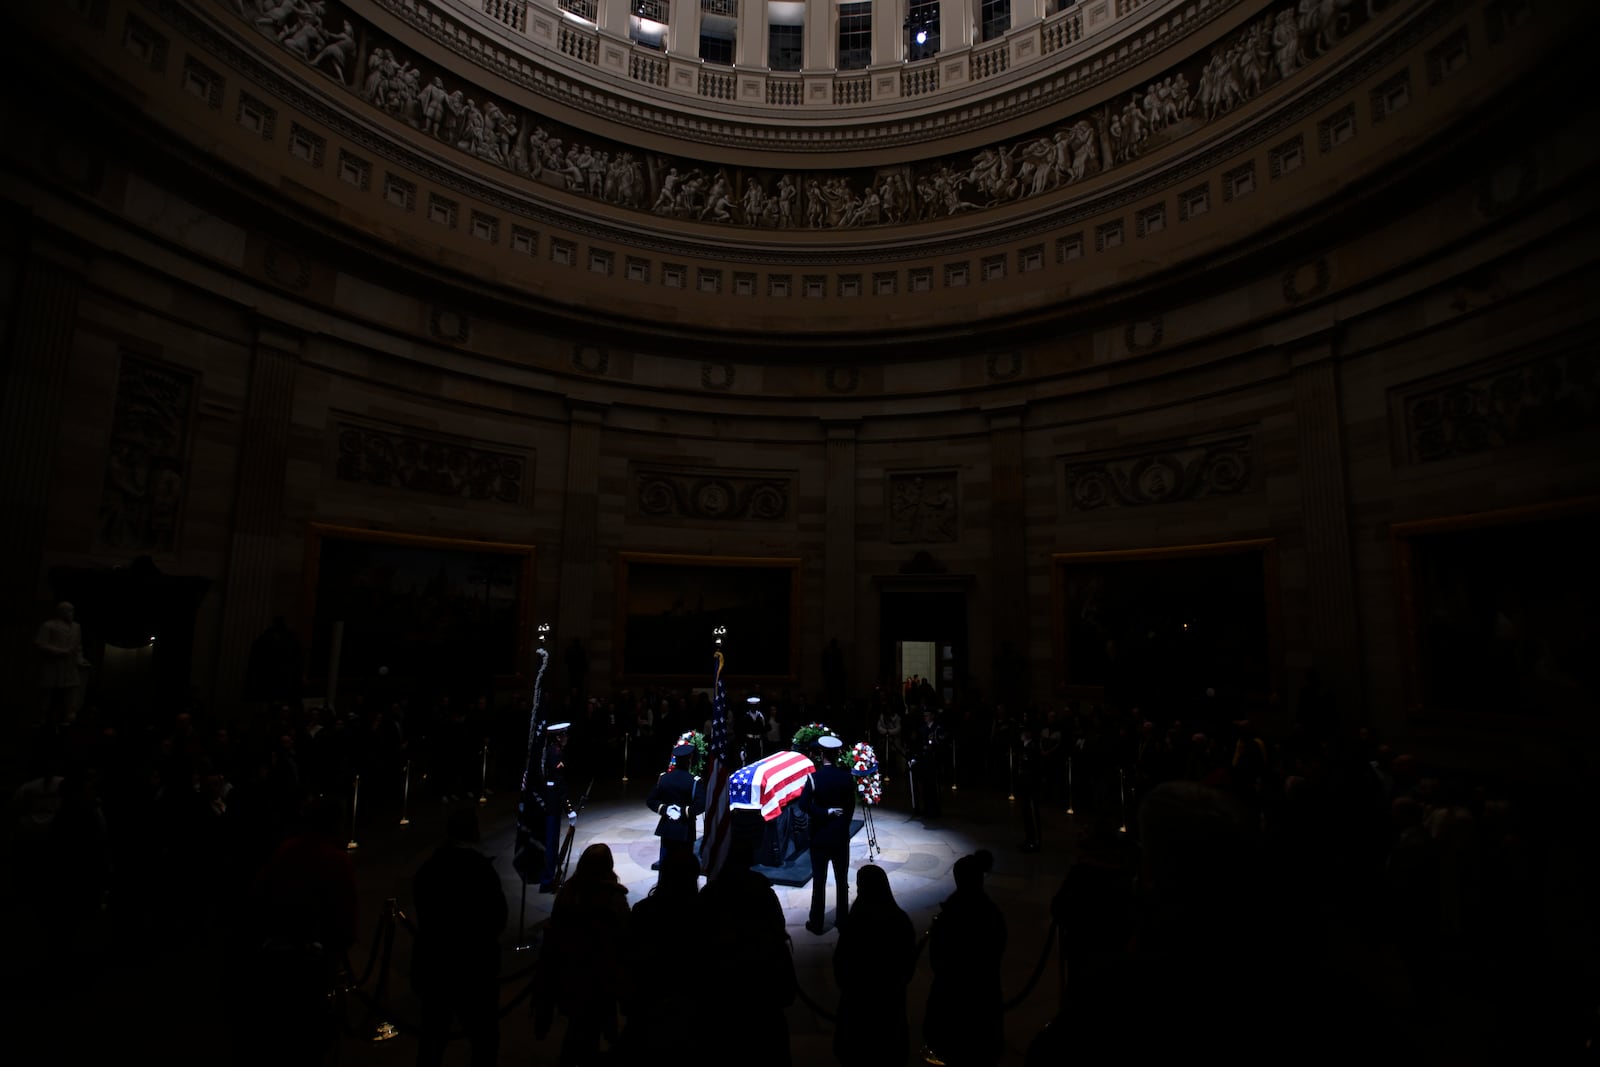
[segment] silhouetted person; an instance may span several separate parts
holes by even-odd
[[[691,852],[672,849],[663,857],[657,885],[632,908],[625,948],[621,1001],[627,1021],[620,1039],[624,1061],[669,1060],[682,1045],[684,1035],[683,1022],[703,1009],[706,995],[705,954],[700,943],[699,892],[700,860]]]
[[[358,906],[353,866],[345,844],[342,800],[324,796],[312,804],[302,831],[281,844],[255,882],[255,913],[262,926],[258,954],[249,976],[256,981],[250,1004],[261,1014],[246,1032],[236,1035],[236,1056],[262,1064],[317,1062],[338,1035],[328,996],[337,972],[355,939]]]
[[[956,891],[943,902],[930,930],[928,949],[933,976],[924,1019],[924,1040],[937,1056],[952,1067],[997,1064],[1004,1051],[1003,1018],[1004,1006],[1000,969],[1007,939],[1007,924],[997,904],[984,892],[983,877],[993,867],[993,857],[986,849],[958,858],[953,870]]]
[[[812,868],[812,897],[806,929],[815,934],[823,933],[828,871],[831,865],[836,891],[836,924],[844,927],[849,909],[848,869],[850,829],[856,798],[856,783],[850,772],[834,763],[843,744],[837,736],[825,735],[817,740],[819,766],[806,782],[800,800],[808,819],[810,857]]]
[[[614,1043],[617,1039],[617,1010],[623,950],[629,918],[626,888],[618,882],[610,848],[602,842],[589,845],[578,859],[573,873],[556,895],[537,966],[535,1014],[535,1035],[541,1039],[549,1032],[556,1010],[568,1019],[559,1054],[560,1065],[588,1064],[597,1056],[601,1038]]]
[[[930,705],[922,708],[922,721],[917,728],[911,751],[910,773],[913,802],[913,813],[938,818],[942,813],[941,778],[941,765],[945,752],[945,735]]]
[[[738,1058],[748,1063],[784,1067],[791,1065],[789,1031],[785,1010],[796,998],[797,985],[782,906],[767,877],[749,867],[760,838],[760,813],[734,812],[730,853],[723,867],[701,892],[701,913],[704,917],[703,952],[727,979],[716,991],[719,1048],[738,1051]]]
[[[1013,790],[1021,817],[1024,839],[1023,852],[1037,852],[1040,847],[1040,795],[1042,791],[1042,761],[1033,725],[1024,719],[1019,728],[1014,752],[1013,779]]]
[[[857,897],[847,925],[843,925],[833,957],[833,973],[840,992],[836,1013],[835,1056],[847,1067],[879,1067],[905,1064],[909,1049],[906,991],[912,976],[917,954],[915,931],[911,919],[895,901],[886,871],[869,863],[857,871]]]
[[[418,1050],[418,1067],[442,1064],[452,1022],[459,1019],[470,1046],[473,1065],[496,1064],[500,1042],[498,1008],[499,940],[507,920],[507,905],[501,881],[492,861],[478,850],[479,824],[475,807],[452,811],[447,823],[447,841],[421,866],[413,880],[416,931],[410,976],[421,1006],[421,1031]]]

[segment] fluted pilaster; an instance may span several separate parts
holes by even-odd
[[[6,620],[2,658],[7,693],[31,692],[31,641],[34,630],[46,612],[49,593],[44,582],[44,537],[53,484],[55,455],[82,282],[80,271],[32,252],[22,268],[15,293],[11,339],[5,358],[0,403],[0,494],[7,515],[0,525],[0,604]]]
[[[215,703],[223,709],[235,705],[242,697],[251,644],[271,621],[277,604],[274,597],[278,552],[283,536],[284,497],[294,393],[302,340],[263,323],[256,332],[242,425],[233,522],[225,582],[225,594],[216,679]]]
[[[1359,618],[1356,603],[1336,356],[1333,340],[1323,340],[1293,355],[1293,398],[1298,445],[1302,516],[1305,530],[1309,638],[1312,653],[1319,670],[1338,698],[1342,715],[1349,718],[1359,711],[1362,692]]]
[[[856,587],[856,551],[857,424],[851,423],[828,423],[825,451],[825,509],[823,642],[836,638],[844,650],[847,670],[851,670],[857,653],[856,610],[858,595]],[[846,678],[849,692],[852,679]]]
[[[589,644],[593,622],[594,572],[600,557],[598,545],[599,513],[599,452],[605,409],[599,405],[570,405],[568,452],[563,498],[561,570],[557,624],[557,645],[562,648],[575,637]]]

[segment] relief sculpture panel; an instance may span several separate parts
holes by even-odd
[[[955,471],[890,474],[888,481],[889,539],[891,543],[953,542],[959,539],[959,512],[957,476]]]
[[[1082,511],[1165,503],[1241,493],[1251,488],[1253,481],[1253,435],[1242,435],[1200,442],[1174,442],[1162,447],[1068,464],[1064,473],[1070,509]]]
[[[107,460],[98,512],[98,546],[119,551],[166,552],[174,551],[186,484],[188,449],[197,380],[194,374],[173,365],[124,353],[120,363]]]
[[[489,449],[461,441],[429,436],[411,430],[341,422],[336,427],[335,475],[340,480],[450,497],[515,505],[522,500],[528,459],[522,455]]]
[[[683,519],[703,521],[781,522],[790,519],[791,478],[787,474],[743,471],[679,469],[638,466],[632,472],[636,514],[655,519]]]
[[[1410,393],[1403,400],[1406,454],[1410,463],[1424,463],[1462,456],[1600,426],[1600,354],[1593,349],[1546,355]]]

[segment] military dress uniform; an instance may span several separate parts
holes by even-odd
[[[810,832],[809,849],[812,867],[812,897],[807,929],[814,933],[822,934],[828,872],[832,867],[836,890],[836,924],[844,923],[848,910],[848,867],[850,830],[857,792],[854,776],[832,761],[842,744],[837,737],[824,737],[818,741],[823,751],[823,761],[806,783],[801,796],[801,808],[807,813]]]
[[[660,818],[654,832],[660,839],[660,859],[663,860],[669,848],[683,848],[692,852],[696,836],[695,818],[706,809],[706,783],[686,769],[687,760],[694,755],[694,748],[688,744],[673,749],[679,765],[663,774],[647,796],[646,803],[650,810],[659,814]]]

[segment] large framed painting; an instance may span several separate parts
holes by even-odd
[[[419,691],[468,689],[480,692],[525,684],[531,653],[534,546],[422,536],[319,524],[309,527],[305,603],[310,637],[308,671],[314,678],[326,680],[336,623],[340,632],[340,688],[350,681],[359,692],[381,676],[398,691],[415,686]]]
[[[1412,717],[1483,726],[1571,722],[1592,717],[1600,702],[1600,571],[1594,564],[1596,545],[1600,545],[1600,498],[1584,498],[1537,506],[1394,524],[1391,529],[1395,557],[1406,704]]]
[[[703,680],[712,672],[713,628],[727,627],[725,678],[754,681],[795,682],[798,678],[799,581],[801,559],[787,558],[670,555],[624,552],[617,556],[616,662],[619,681],[674,680]]]
[[[1171,547],[1057,554],[1052,557],[1055,642],[1059,683],[1065,695],[1144,709],[1154,714],[1183,716],[1212,689],[1227,707],[1255,714],[1276,705],[1282,682],[1282,652],[1276,543],[1272,538]]]

